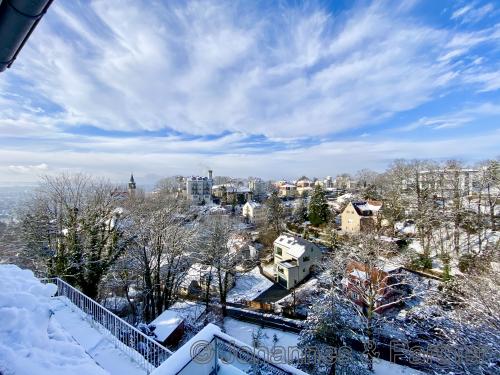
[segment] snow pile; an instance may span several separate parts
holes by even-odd
[[[107,373],[94,362],[79,345],[75,343],[70,335],[62,329],[56,320],[52,318],[51,303],[51,297],[56,291],[56,286],[52,284],[44,285],[37,280],[31,271],[23,270],[13,265],[0,265],[0,373],[5,375],[18,374],[56,375],[79,374],[103,375]]]

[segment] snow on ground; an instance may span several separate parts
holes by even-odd
[[[254,339],[253,338],[258,332],[260,328],[262,336],[260,340],[260,345],[257,346],[261,348],[267,348],[270,352],[274,346],[279,346],[284,347],[287,352],[291,351],[298,346],[298,335],[294,333],[282,331],[282,330],[264,327],[227,317],[224,320],[224,329],[227,334],[248,345],[253,348]],[[274,335],[276,335],[277,340],[275,345],[273,341]]]
[[[13,265],[0,265],[0,373],[6,375],[46,375],[62,375],[79,374],[104,375],[109,373],[94,362],[80,345],[76,343],[68,332],[64,330],[59,321],[52,316],[51,305],[51,297],[56,291],[55,285],[42,285],[29,270],[22,270],[18,267]]]
[[[307,281],[295,289],[296,293],[296,298],[303,299],[308,300],[308,296],[313,298],[318,289],[319,280],[315,278],[312,278]],[[281,305],[287,304],[291,304],[293,300],[293,294],[289,294],[276,302]]]
[[[112,375],[121,375],[125,374],[136,375],[141,375],[146,374],[146,371],[133,361],[130,357],[120,350],[105,336],[90,324],[86,315],[80,310],[74,306],[64,297],[59,297],[52,300],[52,307],[55,318],[61,325],[86,351],[95,361]]]
[[[237,274],[235,285],[229,292],[227,299],[230,302],[236,302],[244,300],[251,301],[257,297],[272,286],[273,282],[268,279],[260,273],[259,268],[257,267],[248,272],[241,274]]]
[[[388,361],[380,359],[374,359],[374,374],[377,375],[424,375],[425,373],[417,370]]]

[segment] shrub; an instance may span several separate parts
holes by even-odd
[[[465,254],[459,257],[458,267],[461,272],[469,272],[473,265],[473,262],[474,260],[471,254]]]

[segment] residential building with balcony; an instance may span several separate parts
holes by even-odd
[[[288,289],[293,288],[306,278],[318,263],[320,262],[322,254],[320,248],[315,244],[300,237],[287,234],[281,234],[274,242],[274,274],[276,282]]]
[[[213,184],[212,171],[209,171],[208,177],[203,177],[195,176],[187,178],[186,183],[186,196],[188,200],[196,204],[207,204],[212,202],[211,193],[212,195],[212,188]]]

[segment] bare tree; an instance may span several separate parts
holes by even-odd
[[[283,204],[275,191],[274,191],[265,203],[267,211],[267,221],[268,225],[277,237],[282,230],[284,225],[285,211]]]
[[[484,196],[485,203],[488,207],[491,230],[493,231],[497,230],[496,215],[496,209],[500,196],[500,164],[498,160],[490,160],[483,162],[480,166],[479,185],[480,189],[479,194],[480,197]]]
[[[382,312],[391,307],[396,306],[404,301],[415,297],[415,293],[409,288],[409,284],[404,275],[398,267],[388,272],[388,268],[394,261],[398,264],[404,261],[404,257],[400,256],[396,260],[388,261],[388,257],[395,257],[396,249],[392,243],[381,240],[375,233],[352,238],[352,243],[333,252],[332,257],[327,263],[327,269],[332,277],[332,289],[343,299],[344,303],[350,304],[352,311],[356,312],[364,324],[365,343],[369,370],[373,371],[373,359],[376,350],[375,337],[375,332],[378,320],[382,318]]]
[[[498,306],[500,286],[500,280],[497,272],[491,269],[464,277],[456,277],[450,281],[443,284],[441,292],[430,296],[421,304],[409,310],[406,316],[405,327],[417,333],[419,338],[425,340],[424,346],[430,349],[417,352],[405,353],[408,357],[413,358],[413,362],[427,363],[433,373],[442,374],[458,373],[479,375],[498,374],[498,359],[500,355],[500,318]],[[434,349],[436,355],[432,356]]]
[[[143,281],[144,305],[143,309],[145,321],[153,318],[172,305],[176,300],[179,286],[192,261],[192,255],[198,239],[196,223],[190,223],[186,222],[187,212],[187,207],[184,202],[165,192],[147,198],[141,201],[135,201],[131,211],[132,224],[130,229],[135,235],[135,240],[129,251],[129,256],[134,259]]]
[[[205,289],[205,302],[208,306],[209,295],[213,276],[216,280],[219,298],[222,309],[223,316],[227,315],[227,296],[228,292],[232,286],[236,275],[235,270],[236,265],[241,262],[241,254],[232,247],[230,241],[232,236],[235,232],[235,226],[232,218],[226,215],[213,215],[205,222],[204,229],[204,244],[201,252],[203,264],[206,264],[210,266],[209,274],[206,281]]]

